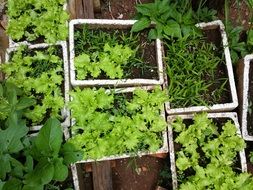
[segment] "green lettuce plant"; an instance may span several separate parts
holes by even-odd
[[[55,117],[60,118],[60,111],[64,105],[64,100],[61,89],[63,82],[63,61],[61,57],[59,52],[57,52],[57,47],[53,46],[47,49],[37,50],[30,50],[23,46],[14,51],[11,55],[10,62],[1,66],[1,70],[6,74],[7,81],[11,82],[23,90],[26,95],[35,99],[37,103],[33,107],[26,111],[25,116],[32,121],[33,124],[38,124],[42,122],[45,118],[45,116],[51,116]]]
[[[14,40],[18,41],[22,40],[33,41],[41,37],[45,42],[50,43],[54,43],[59,40],[65,40],[67,36],[68,32],[67,25],[68,16],[67,12],[63,10],[63,5],[67,2],[64,0],[57,0],[53,1],[43,0],[38,1],[30,0],[8,0],[8,13],[9,21],[7,31],[8,35]]]
[[[69,142],[75,146],[77,150],[84,150],[83,159],[98,159],[106,156],[119,155],[127,153],[134,154],[140,151],[148,151],[155,152],[162,144],[162,133],[166,128],[166,123],[164,119],[161,115],[163,104],[167,99],[166,92],[160,91],[162,90],[158,87],[151,92],[140,89],[135,90],[132,95],[116,94],[112,92],[108,92],[104,88],[94,89],[87,88],[82,90],[77,88],[70,93],[72,100],[69,104],[71,111],[75,123],[72,128],[73,137],[70,138]]]
[[[247,190],[252,189],[253,179],[251,175],[247,173],[237,173],[234,166],[237,156],[242,149],[245,148],[245,143],[243,139],[238,136],[236,127],[230,120],[225,123],[217,123],[207,117],[207,113],[201,113],[194,116],[192,124],[186,124],[183,119],[179,117],[170,124],[176,136],[175,142],[179,144],[180,148],[176,154],[176,163],[177,171],[181,178],[179,189],[185,190],[192,189],[229,189],[233,186],[233,189],[245,189]]]

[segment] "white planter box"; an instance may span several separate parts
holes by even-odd
[[[12,48],[17,47],[21,45],[29,45],[27,46],[34,44],[32,43],[31,43],[25,40],[26,41],[22,41],[18,42],[14,41],[10,36],[9,38],[9,48]],[[66,11],[67,11],[67,4],[68,6],[67,1],[63,6],[63,10]],[[66,21],[66,27],[68,27],[68,21]],[[40,43],[43,44],[45,43]]]
[[[249,105],[249,88],[251,84],[250,85],[249,73],[250,67],[253,67],[253,54],[251,54],[244,57],[243,62],[241,62],[239,63],[238,72],[238,79],[239,77],[238,86],[238,93],[240,105],[239,108],[239,116],[241,124],[242,130],[242,135],[245,140],[249,141],[253,141],[253,135],[250,135],[248,129],[248,121],[247,123],[248,117]],[[253,97],[250,97],[251,98],[253,98]]]
[[[188,107],[174,108],[170,108],[170,104],[168,101],[166,104],[166,112],[169,114],[181,114],[199,112],[204,111],[209,112],[213,112],[230,111],[235,109],[238,105],[238,101],[235,83],[232,64],[231,61],[230,53],[228,45],[227,36],[225,32],[225,28],[221,20],[217,20],[212,22],[204,23],[200,23],[196,25],[198,27],[204,30],[209,29],[219,29],[222,41],[222,45],[224,50],[225,60],[228,79],[230,90],[231,101],[230,103],[218,104],[210,105],[209,107],[205,106],[196,106]]]
[[[119,159],[131,157],[135,156],[139,156],[140,157],[146,155],[162,153],[167,153],[168,151],[168,145],[167,130],[165,130],[162,135],[163,140],[163,144],[162,147],[155,152],[144,152],[140,151],[136,153],[138,154],[128,153],[120,155],[114,155],[95,160],[91,159],[87,160],[83,160],[76,162],[79,163],[84,163],[98,161],[102,161]],[[132,92],[137,88],[135,87],[129,87],[127,88],[121,88],[115,89],[116,91],[116,93],[125,93]],[[142,89],[149,90],[155,89],[154,88],[154,86],[144,86],[146,87],[142,87]],[[165,115],[165,111],[163,111],[163,108],[161,108],[162,112],[161,111],[161,115],[166,121]],[[71,125],[72,127],[75,123],[75,120],[73,119],[71,119]],[[110,91],[109,89],[108,91]]]
[[[101,28],[111,28],[112,30],[119,29],[131,29],[132,25],[137,21],[135,20],[117,20],[95,19],[74,19],[76,20],[71,20],[69,26],[69,36],[70,58],[70,77],[71,85],[76,86],[101,86],[105,85],[120,86],[126,86],[149,85],[159,85],[163,84],[164,80],[163,72],[162,53],[161,49],[162,49],[161,41],[158,38],[156,41],[156,55],[158,71],[157,72],[157,80],[153,79],[144,79],[140,78],[132,79],[104,79],[82,80],[77,80],[76,77],[76,70],[74,64],[75,53],[74,44],[74,30],[76,25],[82,25],[87,24],[90,26],[95,26]]]
[[[192,119],[194,115],[193,114],[189,114],[187,115],[175,115],[167,117],[168,125],[168,138],[169,144],[170,160],[172,176],[172,180],[173,190],[174,190],[178,189],[177,172],[176,166],[175,161],[176,163],[175,155],[174,144],[173,131],[170,125],[170,121],[171,123],[178,116],[184,119]],[[237,114],[234,112],[229,112],[225,113],[210,113],[208,114],[208,118],[218,118],[216,119],[223,118],[227,118],[233,121],[237,129],[238,136],[242,137],[241,136],[241,134],[240,127],[238,121]],[[240,161],[242,172],[246,172],[247,170],[246,158],[244,149],[239,153],[240,159]]]
[[[64,97],[64,101],[66,105],[69,101],[69,87],[70,89],[69,80],[69,75],[68,58],[67,45],[66,41],[60,41],[55,44],[56,45],[50,44],[43,43],[41,44],[29,45],[28,48],[31,49],[41,49],[46,48],[50,46],[55,46],[55,45],[61,46],[62,50],[63,62],[64,80],[64,93],[63,91]],[[70,115],[69,110],[64,107],[61,111],[61,115],[64,120],[62,123],[61,123],[64,128],[66,128],[70,126]],[[8,65],[8,62],[10,58],[10,54],[18,49],[18,47],[22,44],[19,44],[14,47],[9,48],[8,47],[5,58]],[[37,126],[33,126],[29,129],[32,131],[38,131],[42,126],[43,125],[39,125]],[[64,134],[65,132],[67,130],[64,130]]]

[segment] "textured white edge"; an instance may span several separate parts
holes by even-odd
[[[163,71],[162,47],[161,40],[157,39],[156,40],[156,60],[158,68],[157,75],[158,73],[158,80],[152,79],[143,79],[139,78],[135,79],[105,79],[83,80],[76,80],[76,76],[74,62],[75,55],[74,46],[74,29],[75,25],[81,24],[100,25],[106,26],[107,25],[111,26],[116,25],[128,26],[132,26],[137,20],[117,20],[97,19],[75,19],[70,21],[69,26],[69,40],[70,62],[70,82],[72,86],[102,86],[106,85],[123,86],[127,86],[134,85],[132,86],[141,85],[160,85],[164,83]]]
[[[167,113],[172,115],[175,114],[181,114],[197,112],[205,111],[210,112],[214,112],[231,111],[237,107],[238,105],[238,99],[237,94],[234,77],[233,69],[230,54],[227,38],[226,31],[225,33],[225,28],[221,20],[217,20],[215,21],[204,23],[200,23],[196,24],[196,26],[202,29],[206,27],[213,26],[218,26],[220,30],[225,57],[225,61],[227,70],[228,77],[230,89],[231,99],[232,97],[232,102],[228,103],[220,104],[215,104],[211,106],[207,107],[208,106],[197,106],[182,108],[176,108],[170,109],[170,103],[168,102],[165,103],[166,111]]]
[[[51,46],[55,46],[60,45],[62,48],[63,63],[64,77],[64,91],[63,93],[65,106],[61,109],[61,114],[64,120],[61,124],[64,129],[64,134],[66,138],[66,129],[69,125],[70,127],[70,113],[68,109],[67,110],[66,105],[69,101],[69,75],[68,58],[67,45],[66,41],[60,41],[55,44],[51,44],[43,43],[40,44],[28,45],[29,50],[30,49],[34,49],[43,48],[41,49]],[[10,53],[17,50],[19,46],[25,45],[23,44],[19,44],[14,47],[11,47],[6,50],[5,63],[6,61],[7,65],[10,57]],[[30,127],[30,131],[38,131],[43,126],[41,125],[36,125],[38,126],[34,126]]]
[[[119,159],[133,157],[137,156],[140,157],[147,155],[161,153],[167,153],[168,151],[168,144],[167,131],[167,127],[163,133],[163,143],[162,147],[155,152],[151,152],[145,151],[147,152],[139,151],[136,153],[127,153],[120,155],[114,155],[95,160],[91,159],[86,160],[82,160],[75,163],[84,163],[102,161]],[[123,93],[132,92],[137,88],[135,87],[129,87],[127,88],[118,88],[110,90],[108,88],[107,92],[115,91],[117,93]],[[144,86],[139,88],[142,88],[140,89],[150,90],[154,89],[154,86]],[[164,119],[166,121],[165,113],[164,108],[164,104],[161,109],[162,110],[161,115]],[[73,119],[71,119],[71,126],[73,126],[75,122],[75,120]]]
[[[13,41],[11,37],[9,37],[9,46],[10,48],[15,47],[17,47],[21,45],[28,45],[28,46],[33,44],[27,41],[15,42],[14,39]],[[65,1],[67,2],[63,4],[63,10],[67,12],[67,8],[68,4],[67,5],[68,0]],[[68,21],[66,21],[66,25],[68,28]]]
[[[168,127],[168,135],[170,160],[172,176],[172,180],[173,190],[174,190],[178,189],[178,185],[176,167],[175,151],[174,146],[173,131],[170,125],[170,122],[174,122],[172,121],[176,119],[176,117],[180,117],[184,119],[192,119],[194,115],[195,114],[189,114],[185,115],[177,115],[169,116],[167,117]],[[242,137],[238,120],[237,113],[235,112],[229,112],[225,113],[210,113],[208,114],[208,118],[226,118],[231,119],[234,123],[237,129],[237,132],[238,136]],[[245,153],[245,152],[244,148],[243,150],[239,152],[241,166],[242,172],[247,172],[247,165]]]
[[[247,127],[247,118],[248,108],[248,104],[249,98],[248,100],[249,92],[249,82],[250,84],[249,77],[249,72],[250,66],[253,66],[250,62],[253,61],[253,54],[249,54],[251,55],[247,55],[244,57],[243,68],[243,90],[242,105],[239,106],[242,106],[241,120],[242,134],[244,139],[248,141],[253,141],[253,136],[249,134]]]

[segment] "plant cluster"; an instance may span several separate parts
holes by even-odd
[[[97,78],[103,78],[107,77],[111,79],[118,78],[123,78],[132,77],[134,68],[138,69],[142,73],[149,73],[151,69],[156,69],[150,66],[149,61],[144,59],[145,48],[150,46],[150,42],[141,43],[141,35],[135,35],[125,30],[117,30],[113,32],[109,31],[105,29],[89,29],[86,24],[82,29],[76,29],[74,34],[75,52],[76,57],[74,62],[76,69],[78,79]],[[145,64],[143,63],[145,60]]]
[[[98,159],[105,156],[120,155],[127,153],[136,153],[139,151],[149,151],[153,152],[159,149],[162,143],[161,137],[163,132],[166,128],[166,124],[165,119],[161,116],[161,112],[163,104],[167,99],[166,92],[162,91],[158,86],[151,92],[141,89],[137,89],[131,94],[114,93],[113,91],[106,91],[104,88],[94,89],[87,88],[82,90],[77,88],[70,93],[72,100],[69,105],[72,112],[72,118],[74,119],[75,123],[72,128],[73,133],[76,134],[68,141],[71,143],[78,149],[84,151],[83,159]]]
[[[166,48],[166,72],[169,78],[168,93],[171,99],[172,107],[182,107],[202,105],[212,104],[218,102],[224,90],[224,87],[227,81],[226,79],[221,79],[217,80],[216,77],[217,66],[225,64],[222,60],[216,53],[214,50],[217,50],[216,46],[211,43],[207,43],[204,38],[200,37],[195,38],[184,38],[176,40],[170,39],[170,42],[166,42],[165,46]],[[208,93],[211,86],[219,86],[210,94]]]
[[[59,40],[65,40],[68,34],[67,25],[68,16],[67,12],[63,10],[63,6],[66,1],[64,0],[57,0],[53,1],[43,0],[38,1],[30,0],[8,0],[8,12],[9,22],[7,30],[8,35],[14,40],[20,41],[21,40],[33,41],[39,38],[43,38],[47,43],[54,43]]]
[[[229,119],[225,124],[217,123],[208,118],[206,113],[194,115],[193,124],[185,124],[182,118],[179,117],[170,124],[176,136],[175,142],[180,144],[181,149],[176,153],[177,157],[176,162],[177,170],[182,179],[181,180],[179,189],[231,189],[232,186],[235,189],[252,189],[253,180],[250,174],[244,173],[239,174],[235,172],[234,166],[237,154],[246,146],[242,138],[238,136],[236,127]],[[186,172],[190,176],[185,176]]]
[[[63,82],[63,62],[57,50],[57,47],[53,46],[46,49],[40,50],[28,50],[26,46],[21,46],[23,47],[19,47],[17,51],[14,51],[9,63],[1,65],[1,68],[6,75],[7,81],[11,82],[23,90],[26,95],[35,99],[36,100],[36,104],[28,110],[26,111],[25,116],[32,121],[33,124],[37,124],[41,123],[46,116],[51,116],[55,117],[60,118],[60,109],[62,109],[64,105],[64,100],[62,94],[61,89]]]
[[[149,39],[164,38],[164,36],[174,37],[179,39],[183,37],[186,38],[192,35],[198,34],[198,31],[196,27],[194,27],[195,23],[200,21],[204,21],[210,18],[214,18],[216,13],[214,10],[210,10],[206,8],[201,9],[204,3],[201,1],[198,8],[196,12],[194,12],[191,5],[191,1],[187,0],[180,1],[166,0],[155,0],[154,3],[138,4],[136,7],[138,15],[137,16],[138,21],[134,24],[132,28],[132,32],[138,32],[146,28],[150,27],[151,23],[154,22],[156,26],[150,30],[148,35]]]
[[[123,76],[123,70],[122,66],[126,65],[130,57],[134,55],[135,51],[131,50],[128,46],[125,46],[117,44],[116,45],[111,47],[107,42],[104,46],[103,52],[93,52],[91,55],[84,53],[76,57],[75,58],[74,64],[77,71],[77,79],[81,80],[87,78],[87,75],[91,75],[91,77],[96,78],[100,75],[102,71],[111,79],[118,78],[122,78]]]
[[[43,190],[45,185],[46,185],[53,181],[64,181],[68,175],[68,165],[76,161],[80,158],[79,154],[70,143],[67,142],[63,144],[63,134],[62,129],[58,120],[54,118],[48,119],[37,135],[33,137],[28,134],[29,129],[26,125],[26,122],[22,118],[27,109],[36,103],[34,99],[26,97],[22,91],[14,85],[10,83],[0,84],[0,109],[0,147],[0,190],[27,190],[34,189]]]

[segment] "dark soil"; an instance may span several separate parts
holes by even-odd
[[[248,100],[249,102],[248,103],[249,107],[248,105],[247,120],[247,126],[249,135],[253,135],[253,104],[252,106],[253,102],[253,63],[251,62],[249,70],[249,83]]]
[[[249,155],[251,151],[252,153],[253,149],[253,142],[251,141],[247,141],[246,146],[247,144],[245,151],[247,163],[247,171],[251,173],[253,176],[253,163],[250,162],[250,157]]]
[[[139,33],[139,41],[136,46],[136,47],[132,47],[132,49],[136,49],[138,45],[140,47],[139,48],[134,58],[130,58],[128,63],[123,67],[124,73],[124,74],[123,78],[134,79],[138,78],[151,79],[158,79],[157,63],[155,42],[154,41],[150,42],[147,37],[148,35],[148,30],[145,30]],[[130,36],[130,32],[128,31],[131,29],[118,29],[117,32],[117,40],[119,44],[123,44],[123,43],[122,39],[118,36],[122,36],[123,33],[126,36]],[[108,29],[94,28],[92,29],[88,29],[92,32],[97,33],[100,31],[114,35],[115,33],[115,29]],[[108,79],[108,77],[102,71],[102,74],[98,77],[96,79]],[[75,48],[76,55],[79,55],[83,52],[77,48]],[[80,31],[80,33],[83,29],[78,26],[75,30],[76,31]],[[77,41],[81,41],[83,39],[78,38],[80,39],[74,40],[76,45]],[[86,78],[89,79],[94,79],[90,76]],[[143,60],[141,64],[139,60]],[[89,48],[89,46],[86,47]]]
[[[146,3],[153,2],[153,0],[101,0],[101,13],[99,13],[95,14],[95,18],[104,19],[133,19],[136,13],[136,9],[135,8],[136,4],[142,3]]]
[[[169,161],[168,158],[164,159],[162,158],[158,158],[151,156],[144,156],[139,158],[129,158],[116,160],[111,162],[112,168],[112,177],[113,189],[118,190],[155,190],[157,185],[162,186],[169,189],[173,188],[168,184],[171,184],[171,180],[170,168],[168,165]],[[85,189],[89,190],[93,190],[92,177],[92,172],[84,172],[83,176],[84,178],[84,185]],[[167,179],[161,177],[160,173],[166,173]],[[85,164],[84,167],[85,169]]]

